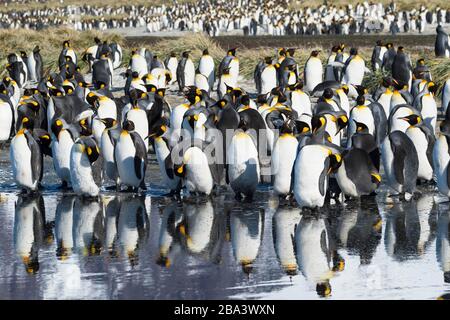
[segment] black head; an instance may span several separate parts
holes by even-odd
[[[204,49],[203,51],[203,55],[209,55],[209,53],[208,49]]]
[[[327,120],[325,116],[323,115],[316,115],[312,117],[311,124],[312,132],[315,133],[320,129],[325,127]]]
[[[114,127],[117,123],[117,121],[115,119],[111,118],[104,118],[100,120],[102,121],[100,122],[104,123],[105,127],[108,129]]]
[[[332,99],[334,94],[332,89],[330,88],[326,88],[323,93],[323,97],[326,99]]]
[[[188,58],[189,56],[189,51],[186,51],[182,53],[182,57],[184,58]]]
[[[21,123],[21,128],[25,129],[29,129],[29,130],[33,129],[34,125],[34,121],[32,117],[26,116],[22,118]]]
[[[411,114],[411,115],[399,118],[399,119],[407,121],[411,126],[414,126],[419,124],[423,121],[420,115],[415,114]]]
[[[364,105],[366,100],[364,95],[359,95],[356,100],[357,106],[362,106]]]
[[[134,122],[130,120],[126,120],[126,122],[125,120],[122,126],[122,129],[127,131],[130,132],[135,130],[135,126]]]
[[[161,137],[162,136],[168,131],[168,122],[165,118],[161,118],[154,124],[150,130],[149,134],[149,138]]]
[[[355,48],[351,48],[350,51],[350,55],[357,55],[358,54],[358,50]]]
[[[272,63],[272,57],[265,57],[264,60],[266,64],[271,65]]]
[[[233,49],[229,49],[227,53],[227,55],[234,56],[236,56],[236,49],[238,48],[231,48]]]
[[[64,122],[60,119],[56,119],[52,122],[51,126],[51,130],[56,137],[58,137],[59,134],[64,127]]]

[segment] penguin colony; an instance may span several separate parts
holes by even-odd
[[[257,98],[239,87],[239,56],[238,49],[230,49],[217,67],[206,48],[198,64],[193,64],[188,51],[179,56],[173,52],[163,61],[144,48],[134,49],[127,72],[125,90],[114,97],[112,76],[122,62],[122,50],[119,45],[96,40],[79,58],[69,40],[62,43],[59,69],[43,78],[42,59],[38,45],[30,52],[13,53],[8,56],[7,75],[0,84],[1,113],[0,140],[3,144],[10,140],[10,156],[14,180],[28,194],[20,195],[16,209],[15,236],[16,250],[23,259],[28,272],[37,272],[39,265],[36,244],[51,236],[52,225],[44,225],[42,197],[38,194],[43,177],[43,156],[51,157],[55,172],[65,189],[72,189],[78,196],[64,194],[55,214],[55,232],[58,259],[66,259],[72,250],[80,250],[85,254],[98,254],[103,247],[113,254],[122,249],[133,264],[137,263],[136,246],[145,238],[149,228],[143,196],[130,195],[104,202],[105,217],[103,230],[101,206],[96,199],[102,187],[134,192],[147,189],[147,153],[154,152],[164,187],[170,192],[167,196],[201,198],[215,195],[229,185],[238,200],[250,201],[261,182],[269,175],[274,192],[284,203],[274,215],[274,246],[286,274],[295,275],[298,267],[306,277],[316,283],[316,291],[321,296],[329,296],[331,292],[330,277],[344,269],[345,261],[337,252],[334,232],[323,217],[304,214],[318,209],[333,199],[364,200],[359,206],[361,212],[373,210],[374,196],[383,178],[393,195],[400,195],[403,201],[396,202],[393,212],[402,212],[411,206],[423,206],[432,201],[408,201],[417,191],[417,184],[435,184],[442,194],[449,197],[450,80],[442,85],[442,109],[445,119],[441,124],[437,122],[436,86],[424,59],[418,60],[413,68],[404,48],[380,41],[374,47],[370,66],[372,71],[382,69],[389,74],[371,94],[362,84],[364,73],[371,72],[355,47],[348,51],[343,44],[333,45],[324,64],[319,50],[312,51],[304,66],[297,65],[294,49],[280,48],[273,57],[266,57],[255,66],[254,79]],[[168,267],[173,263],[181,242],[195,255],[208,247],[208,234],[220,227],[213,223],[214,205],[210,198],[205,201],[185,201],[185,216],[174,202],[163,209],[158,264]],[[261,212],[243,210],[230,216],[230,229],[226,236],[231,240],[235,256],[246,273],[251,273],[261,243],[264,218]],[[350,248],[362,245],[348,230],[354,228],[369,238],[379,238],[382,218],[378,215],[363,214],[366,230],[355,227],[355,216],[347,215],[338,229],[339,242]],[[176,90],[186,98],[185,103],[171,106],[165,94],[170,90]],[[88,83],[78,67],[79,60],[85,60],[92,74],[92,82]],[[398,234],[396,216],[389,216],[386,222],[387,234]],[[375,248],[357,248],[364,264],[369,262]],[[445,230],[439,231],[439,238],[446,246],[448,235]],[[217,251],[211,250],[211,259],[218,259]],[[443,270],[448,282],[450,271]]]
[[[450,11],[443,8],[427,9],[424,5],[410,10],[398,10],[394,1],[385,6],[381,3],[363,1],[355,5],[337,6],[333,4],[302,8],[298,10],[291,9],[289,0],[278,1],[270,0],[234,0],[230,1],[216,0],[203,0],[196,3],[178,3],[171,5],[154,6],[150,5],[92,6],[88,4],[81,6],[68,5],[51,8],[22,9],[6,11],[0,14],[0,28],[22,28],[39,30],[49,27],[67,26],[79,30],[130,28],[145,27],[146,31],[151,33],[163,31],[184,31],[203,32],[211,36],[217,36],[223,33],[239,31],[246,35],[264,34],[277,36],[286,35],[350,34],[376,32],[389,32],[395,34],[401,32],[423,32],[427,25],[441,25],[450,22]]]
[[[118,44],[104,42],[96,38],[93,46],[85,50],[81,59],[87,62],[92,74],[92,83],[87,83],[77,64],[79,59],[69,41],[64,41],[59,58],[59,70],[43,78],[42,59],[38,45],[32,52],[11,53],[8,57],[8,76],[3,79],[0,88],[1,108],[0,142],[5,143],[10,139],[10,157],[14,179],[23,192],[34,192],[42,188],[43,156],[50,156],[63,188],[72,188],[77,195],[97,198],[101,187],[137,192],[147,189],[146,178],[148,152],[155,152],[163,183],[170,196],[182,197],[213,196],[229,184],[237,200],[251,201],[259,184],[270,179],[274,192],[280,197],[301,208],[318,209],[331,200],[352,199],[375,195],[381,180],[381,168],[390,191],[408,200],[415,194],[417,184],[436,183],[440,192],[450,197],[448,174],[450,121],[448,106],[450,98],[449,80],[442,87],[442,107],[446,119],[438,126],[436,94],[437,88],[424,59],[419,59],[413,69],[405,48],[378,41],[373,50],[371,65],[373,70],[382,69],[390,74],[371,94],[362,84],[364,73],[371,72],[355,47],[347,52],[344,44],[334,45],[324,66],[318,50],[312,51],[301,72],[295,58],[295,49],[280,48],[274,57],[266,57],[255,66],[254,77],[257,98],[239,87],[239,60],[236,48],[230,49],[217,67],[206,48],[196,67],[186,51],[179,58],[173,53],[163,61],[144,48],[134,50],[124,76],[126,80],[123,94],[117,97],[112,94],[114,72],[122,63],[122,50]],[[186,98],[184,103],[171,106],[165,96],[168,89],[174,89]]]

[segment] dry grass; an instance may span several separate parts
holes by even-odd
[[[117,42],[122,46],[124,54],[124,66],[128,63],[131,51],[137,48],[126,47],[124,39],[120,36],[112,33],[103,33],[96,31],[79,32],[68,29],[49,29],[45,31],[13,30],[6,30],[0,31],[0,39],[2,56],[0,56],[0,69],[4,75],[7,54],[24,50],[29,52],[37,45],[41,46],[41,51],[44,61],[44,67],[45,71],[57,69],[57,61],[61,48],[62,42],[67,39],[71,40],[72,46],[80,57],[84,50],[93,44],[94,36],[104,40]],[[192,60],[197,64],[203,50],[207,47],[217,66],[227,52],[212,39],[201,34],[194,34],[185,37],[170,39],[163,39],[148,48],[162,59],[166,57],[173,51],[179,56],[184,51],[189,50]],[[409,51],[413,65],[420,58],[424,57],[431,69],[434,80],[438,85],[442,85],[446,79],[450,78],[450,59],[435,58],[433,48],[419,47],[412,47]],[[238,48],[237,53],[240,60],[240,73],[246,79],[253,79],[254,69],[257,63],[267,56],[275,56],[278,48],[268,47],[262,47],[254,49]],[[296,51],[295,57],[300,66],[300,72],[313,49],[322,49],[321,58],[324,64],[328,56],[329,48],[302,47]],[[364,84],[371,89],[379,84],[383,74],[379,72],[367,74],[364,80]],[[372,50],[371,46],[359,48],[360,55],[366,60],[368,68]],[[80,67],[85,68],[82,62]]]
[[[110,42],[115,41],[122,45],[123,42],[121,37],[110,33],[102,33],[98,31],[77,32],[73,30],[57,28],[57,29],[51,28],[41,32],[21,29],[19,30],[1,30],[0,33],[1,52],[3,53],[0,60],[2,75],[5,74],[5,70],[6,58],[9,53],[22,51],[30,52],[38,44],[43,58],[45,71],[57,69],[57,62],[62,46],[63,40],[70,40],[73,48],[76,52],[79,58],[85,49],[93,45],[95,36]],[[81,62],[79,66],[84,67]]]

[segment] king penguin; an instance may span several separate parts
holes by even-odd
[[[207,78],[210,90],[214,87],[215,79],[215,66],[213,58],[209,54],[209,53],[208,49],[204,49],[203,52],[202,56],[199,61],[198,71]]]
[[[323,81],[323,69],[321,60],[318,57],[320,50],[313,50],[309,58],[306,62],[305,67],[304,73],[305,91],[312,92],[317,85]]]
[[[440,128],[440,133],[434,145],[433,152],[433,164],[434,172],[436,176],[437,185],[439,192],[445,196],[450,198],[450,172],[449,168],[450,160],[450,120],[446,120],[441,123]]]
[[[291,175],[295,160],[297,155],[298,141],[294,134],[294,128],[295,124],[292,120],[284,123],[280,131],[280,135],[276,142],[272,153],[271,164],[272,168],[271,169],[273,177],[273,188],[275,193],[281,197],[289,196],[291,192]],[[305,126],[303,134],[309,131],[309,127]]]
[[[43,161],[41,150],[30,129],[33,121],[25,117],[22,121],[22,129],[20,129],[11,141],[10,152],[10,158],[12,166],[13,176],[18,186],[22,188],[26,191],[35,191],[38,189],[40,181],[42,177]]]
[[[143,139],[142,138],[139,133],[135,132],[135,127],[134,122],[130,120],[126,120],[122,126],[122,131],[115,147],[114,153],[121,184],[128,187],[131,190],[138,190],[141,186],[144,190],[146,189],[144,180],[147,166],[147,149]]]
[[[403,120],[407,121],[410,125],[408,129],[406,130],[406,134],[410,139],[413,143],[417,152],[419,164],[417,178],[422,179],[426,181],[431,181],[433,178],[433,161],[432,156],[435,140],[434,131],[430,130],[430,127],[426,125],[426,124],[419,115],[414,114],[403,118]]]
[[[384,169],[388,186],[397,192],[404,195],[406,200],[409,200],[414,193],[415,190],[419,164],[418,155],[414,144],[404,132],[400,131],[394,131],[387,136],[382,144],[381,151]]]
[[[186,51],[182,53],[182,57],[178,64],[177,69],[177,79],[179,86],[179,92],[183,92],[184,88],[187,87],[194,86],[195,84],[195,67],[192,61],[189,57],[189,51]]]
[[[244,194],[247,201],[252,201],[253,195],[260,180],[260,171],[257,145],[254,139],[255,137],[246,132],[249,128],[246,120],[241,119],[238,130],[235,132],[227,149],[226,156],[227,163],[226,167],[227,175],[227,180],[235,193],[236,199],[241,199]]]
[[[93,175],[92,164],[99,158],[99,150],[93,138],[89,137],[80,137],[75,142],[72,147],[70,155],[70,172],[72,188],[76,194],[89,197],[97,197],[99,193],[99,186],[95,183]]]

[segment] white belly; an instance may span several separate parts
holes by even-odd
[[[73,144],[72,138],[69,132],[63,129],[59,134],[58,140],[55,139],[52,143],[53,165],[54,165],[55,171],[60,179],[69,183],[71,178],[70,175],[70,155]]]
[[[260,171],[259,164],[258,153],[255,144],[249,135],[241,132],[234,135],[227,150],[228,175],[231,187],[237,193],[252,194],[254,193],[259,182]]]
[[[116,145],[115,152],[115,156],[118,172],[120,179],[121,183],[127,186],[139,187],[141,183],[141,179],[136,178],[134,159],[136,154],[136,150],[130,135],[125,133],[121,133],[120,137]]]
[[[7,102],[0,102],[0,140],[1,142],[6,141],[9,139],[12,125],[13,125],[12,120],[13,122],[13,114],[12,110],[10,106]]]
[[[449,187],[447,183],[447,174],[448,166],[450,159],[448,152],[448,147],[447,142],[445,136],[440,136],[436,141],[434,146],[433,153],[433,162],[434,172],[436,176],[437,180],[437,185],[440,192],[445,196],[450,197],[450,191]]]
[[[324,194],[320,194],[319,183],[320,176],[324,169],[324,165],[325,159],[328,155],[328,150],[321,146],[309,145],[311,146],[305,146],[301,149],[296,161],[294,168],[294,194],[299,207],[310,207],[308,208],[322,207],[325,199],[325,192],[327,189],[328,182],[325,178],[324,185]]]
[[[31,151],[28,146],[27,141],[25,135],[21,134],[14,137],[11,142],[10,153],[10,158],[12,166],[13,174],[14,178],[16,182],[20,187],[24,187],[32,190],[36,190],[38,182],[33,180],[31,166]]]
[[[274,176],[274,182],[273,186],[275,193],[283,195],[289,194],[290,190],[291,182],[291,175],[297,152],[298,141],[295,137],[290,135],[288,136],[280,136],[276,143],[272,156],[271,162],[272,168],[272,173]]]
[[[95,182],[93,178],[92,172],[92,168],[86,154],[80,152],[78,144],[74,144],[72,147],[70,157],[70,169],[71,181],[73,189],[76,193],[80,195],[97,196],[99,192],[99,189]]]

